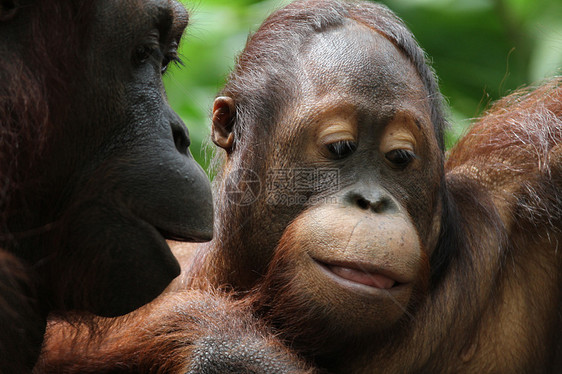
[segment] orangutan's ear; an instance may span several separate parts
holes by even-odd
[[[229,97],[219,97],[215,99],[213,110],[211,136],[214,143],[218,146],[226,150],[227,154],[231,152],[234,144],[234,134],[232,131],[235,120],[235,104],[233,99]]]

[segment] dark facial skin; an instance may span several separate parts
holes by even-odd
[[[251,257],[241,259],[240,269],[262,269],[274,257],[262,290],[279,290],[280,298],[270,294],[265,303],[271,305],[274,324],[283,320],[283,314],[303,316],[322,310],[307,326],[307,337],[297,343],[306,347],[308,341],[329,332],[330,338],[337,336],[337,341],[323,341],[324,346],[339,345],[351,338],[367,337],[392,327],[407,314],[415,294],[427,287],[429,248],[433,248],[437,239],[439,216],[438,194],[442,161],[430,117],[426,91],[410,62],[382,34],[355,23],[348,23],[345,27],[316,35],[309,43],[310,49],[300,57],[298,95],[273,127],[272,141],[261,155],[265,160],[258,162],[272,169],[326,169],[339,171],[338,191],[306,191],[312,203],[303,205],[272,204],[271,196],[279,193],[291,195],[292,191],[271,189],[250,208],[257,235],[250,236]],[[231,144],[230,134],[214,128],[215,142],[228,150]],[[222,116],[228,98],[218,98],[215,108],[217,123],[228,123]],[[229,161],[235,166],[237,157],[235,149],[229,156],[225,170],[230,170]],[[281,329],[294,325],[293,321],[281,322]],[[267,243],[279,243],[275,249]],[[270,247],[270,253],[261,252]]]
[[[386,328],[402,316],[409,304],[413,288],[420,286],[427,271],[427,245],[434,240],[432,227],[438,186],[439,160],[434,157],[439,153],[430,119],[425,90],[412,65],[385,37],[361,25],[351,24],[344,28],[320,34],[312,41],[310,53],[302,59],[303,94],[292,111],[300,116],[287,120],[299,129],[301,144],[293,149],[303,151],[293,154],[295,164],[316,168],[333,168],[339,170],[340,189],[333,195],[336,202],[312,206],[298,217],[289,242],[293,250],[299,247],[294,273],[302,293],[309,290],[312,303],[329,308],[326,323],[346,334],[360,335]],[[334,145],[343,142],[351,145],[339,152],[334,152]],[[283,130],[278,136],[287,136]]]
[[[302,205],[272,204],[270,197],[276,193],[292,193],[285,190],[271,190],[251,208],[256,231],[271,234],[254,235],[251,240],[255,248],[266,249],[269,243],[281,243],[275,251],[276,260],[271,271],[280,274],[289,274],[292,281],[289,285],[298,297],[307,300],[307,308],[323,310],[324,325],[337,330],[340,337],[368,334],[387,328],[403,317],[412,302],[414,288],[424,289],[427,285],[429,248],[434,247],[439,229],[439,204],[438,194],[442,172],[441,155],[432,126],[426,92],[413,66],[390,41],[377,32],[355,22],[349,22],[343,27],[318,34],[310,41],[297,69],[300,85],[298,94],[275,125],[263,163],[272,169],[330,169],[339,172],[337,191],[307,191],[312,203]],[[253,253],[240,268],[261,269],[267,263],[255,263],[274,254]],[[216,128],[214,132],[216,144],[229,145],[227,134]],[[229,98],[219,98],[215,109],[221,110]],[[226,161],[235,164],[236,153],[235,149]],[[283,270],[275,270],[275,266],[282,266]]]
[[[20,241],[17,249],[27,261],[35,265],[46,294],[56,309],[85,309],[103,316],[113,316],[128,313],[155,298],[181,270],[164,239],[203,241],[211,240],[213,218],[211,192],[208,178],[189,152],[189,135],[184,123],[167,103],[161,77],[166,67],[176,56],[178,43],[187,24],[188,15],[179,3],[169,0],[125,1],[104,0],[96,1],[88,30],[80,75],[73,78],[73,95],[63,104],[67,117],[65,123],[56,123],[44,157],[36,168],[41,188],[29,193],[29,208],[24,216],[12,219],[12,232],[23,232],[39,229],[40,233]]]

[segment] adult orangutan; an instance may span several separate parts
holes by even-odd
[[[562,77],[555,78],[534,91],[515,93],[493,107],[444,159],[443,133],[446,123],[435,78],[409,31],[389,10],[373,3],[332,0],[300,0],[273,14],[249,40],[224,90],[214,104],[212,140],[227,153],[216,183],[216,235],[213,243],[200,245],[197,257],[174,288],[195,287],[216,296],[217,288],[239,293],[232,310],[249,304],[260,329],[269,330],[318,368],[335,373],[508,373],[559,372],[561,357],[562,257],[557,245],[562,239]],[[107,334],[97,352],[83,346],[66,360],[94,369],[111,352],[112,369],[143,360],[158,368],[189,368],[203,348],[190,323],[180,330],[193,289],[169,293],[120,323],[116,333]],[[64,367],[64,327],[53,325],[45,352],[45,368]],[[178,351],[178,341],[193,347]]]
[[[211,240],[213,216],[210,183],[189,152],[190,140],[185,126],[166,101],[161,77],[169,63],[176,61],[178,44],[189,17],[179,2],[165,0],[126,1],[0,0],[0,372],[19,373],[31,370],[41,347],[48,313],[79,309],[105,316],[125,314],[154,299],[181,271],[164,238],[203,241]]]

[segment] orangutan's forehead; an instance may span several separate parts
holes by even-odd
[[[342,27],[317,34],[308,45],[308,52],[301,61],[303,73],[312,83],[312,88],[320,95],[333,91],[335,87],[350,92],[355,92],[371,98],[390,98],[402,95],[410,96],[414,92],[418,93],[420,99],[425,97],[425,91],[414,67],[404,54],[399,50],[385,37],[372,29],[352,21]]]

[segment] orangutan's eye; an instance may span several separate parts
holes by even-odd
[[[390,162],[392,166],[399,169],[403,169],[407,167],[413,160],[418,157],[411,151],[406,149],[395,149],[385,154],[385,158]]]
[[[357,144],[353,141],[349,140],[345,140],[327,144],[326,146],[331,155],[338,159],[344,158],[354,153],[357,148]]]

